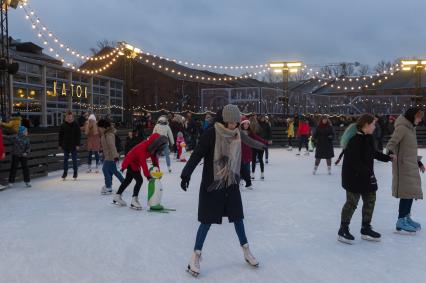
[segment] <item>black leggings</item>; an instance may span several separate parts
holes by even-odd
[[[399,214],[398,218],[403,218],[411,214],[411,208],[413,203],[413,199],[400,199],[399,208]]]
[[[319,166],[319,165],[321,161],[321,159],[317,158],[316,158],[315,162],[315,166]],[[331,159],[326,159],[327,163],[327,167],[328,165],[330,168],[331,164]]]
[[[264,151],[262,150],[253,149],[252,152],[252,173],[256,172],[255,171],[256,165],[257,160],[258,160],[260,164],[260,168],[262,173],[264,172],[264,164],[263,157]]]
[[[299,151],[301,151],[303,144],[305,147],[307,152],[308,151],[309,151],[308,145],[309,137],[305,135],[299,137]]]
[[[130,166],[127,169],[126,176],[124,180],[121,184],[117,192],[117,194],[121,195],[130,184],[134,178],[135,182],[136,180],[136,183],[134,187],[133,196],[138,196],[140,190],[143,183],[143,179],[140,171],[133,171]]]

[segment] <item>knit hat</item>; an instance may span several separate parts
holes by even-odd
[[[161,116],[160,118],[159,116],[158,123],[163,124],[167,124],[167,120],[168,121],[167,117],[163,116]]]
[[[18,129],[18,133],[21,134],[22,134],[28,129],[24,126],[20,126]]]
[[[88,120],[92,120],[96,122],[96,116],[94,114],[90,114],[89,118],[88,119]]]
[[[250,124],[250,120],[248,119],[246,118],[248,117],[242,117],[241,121],[241,125],[244,125],[242,124],[246,123]]]
[[[239,109],[237,105],[229,104],[225,106],[224,105],[222,112],[223,121],[226,123],[232,123],[230,122],[236,123],[240,122],[241,118],[241,114]]]

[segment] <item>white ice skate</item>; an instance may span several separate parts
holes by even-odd
[[[101,190],[101,194],[104,195],[108,195],[112,193],[112,188],[108,188],[105,186],[103,186]]]
[[[252,255],[248,244],[246,244],[242,246],[243,250],[244,256],[245,259],[248,264],[254,267],[258,267],[259,265],[259,263],[253,255]]]
[[[189,263],[187,267],[187,270],[192,276],[197,277],[200,273],[200,267],[201,255],[201,251],[199,250],[195,250],[192,255]]]
[[[298,156],[300,156],[301,155],[301,151],[300,150],[295,154]]]
[[[133,198],[132,196],[132,200],[131,203],[130,208],[136,210],[142,210],[142,206],[140,204],[138,200],[138,197],[134,196]]]
[[[311,155],[310,154],[309,151],[305,151],[304,155],[307,156]]]
[[[328,175],[331,175],[332,174],[331,170],[331,166],[328,166]]]
[[[30,182],[26,182],[28,183],[25,183],[26,187],[28,188],[32,187],[31,183]]]
[[[123,200],[121,195],[119,194],[115,194],[113,198],[113,204],[114,204],[118,206],[127,206],[127,203]]]
[[[291,151],[293,150],[292,147],[287,147],[289,148],[286,150]]]
[[[99,173],[99,169],[97,164],[95,168],[95,173]]]
[[[245,187],[247,190],[254,190],[254,188],[252,184],[251,186]]]
[[[171,173],[172,171],[171,167],[169,165],[168,167],[168,172]]]
[[[313,175],[316,175],[318,167],[319,166],[314,166],[313,173]]]
[[[264,172],[261,172],[261,180],[264,180],[265,179],[264,174]]]
[[[87,169],[86,173],[92,173],[92,170],[91,165],[88,165],[88,169]]]

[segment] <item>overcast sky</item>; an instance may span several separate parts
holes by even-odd
[[[118,41],[126,41],[154,53],[179,59],[211,64],[262,64],[271,60],[302,60],[307,64],[324,64],[344,61],[351,62],[356,61],[374,66],[380,59],[391,60],[400,57],[410,56],[426,57],[426,26],[425,21],[426,1],[422,0],[321,0],[137,0],[30,0],[31,5],[46,25],[54,31],[56,35],[80,51],[89,54],[89,48],[95,45],[97,40],[106,39]],[[10,35],[21,40],[41,43],[25,19],[23,10],[10,11]]]

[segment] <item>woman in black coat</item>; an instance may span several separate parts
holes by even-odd
[[[331,175],[331,160],[334,156],[333,142],[334,138],[334,131],[328,118],[324,116],[321,119],[315,132],[313,137],[316,147],[315,159],[316,157],[313,173],[315,175],[317,171],[319,165],[322,159],[326,159],[328,168],[328,174]]]
[[[380,241],[381,235],[371,229],[371,222],[376,200],[377,182],[374,172],[374,159],[384,162],[391,161],[393,157],[376,150],[372,134],[375,128],[375,120],[374,116],[368,114],[364,114],[357,120],[357,133],[349,141],[345,149],[342,171],[342,186],[346,191],[346,201],[342,209],[341,218],[341,226],[338,233],[339,237],[339,241],[346,243],[352,243],[354,238],[349,232],[349,226],[352,216],[356,209],[360,198],[363,198],[362,217],[362,227],[361,231],[362,239],[367,240]]]
[[[204,159],[202,179],[199,194],[198,219],[200,223],[196,238],[194,252],[188,265],[188,271],[195,276],[199,275],[200,269],[199,262],[204,241],[210,228],[211,224],[222,224],[222,217],[227,216],[230,222],[233,222],[241,245],[243,249],[245,259],[251,266],[258,266],[258,262],[250,252],[245,232],[243,220],[244,217],[241,197],[239,189],[239,176],[241,161],[241,138],[238,126],[240,119],[240,111],[236,105],[226,105],[218,116],[223,118],[223,120],[215,123],[214,127],[210,128],[205,131],[181,174],[181,187],[185,192],[188,187],[191,175],[201,160]]]

